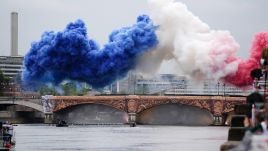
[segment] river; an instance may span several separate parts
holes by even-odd
[[[228,127],[197,127],[175,126],[139,126],[132,128],[125,125],[99,126],[80,126],[58,127],[46,125],[19,125],[15,127],[16,145],[14,151],[74,151],[78,150],[81,151],[112,151],[215,151],[219,150],[221,144],[227,140],[228,131]]]

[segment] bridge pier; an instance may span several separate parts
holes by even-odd
[[[214,116],[214,125],[222,125],[223,124],[223,120],[222,116]]]
[[[52,124],[54,120],[54,118],[53,113],[45,113],[44,123],[47,124]]]
[[[128,122],[130,125],[130,127],[135,127],[136,125],[136,113],[128,113]]]

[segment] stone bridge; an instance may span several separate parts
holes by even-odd
[[[0,97],[0,105],[16,105],[25,106],[34,109],[43,113],[45,113],[45,121],[49,122],[53,120],[53,115],[75,107],[79,110],[82,108],[85,108],[85,110],[92,110],[87,108],[91,106],[85,106],[88,105],[99,105],[106,106],[125,114],[128,115],[128,123],[132,118],[136,119],[136,115],[140,115],[143,111],[147,111],[156,107],[162,107],[166,105],[185,105],[179,109],[179,110],[185,108],[185,106],[188,106],[200,109],[208,112],[215,117],[222,117],[223,114],[229,112],[233,110],[235,104],[246,104],[246,97],[215,96],[147,96],[130,95],[126,96],[43,96],[41,101],[41,98],[21,97]],[[104,113],[103,108],[100,108],[95,111],[99,114]],[[171,110],[173,111],[179,108],[169,108],[160,114],[164,113]],[[152,113],[150,110],[149,113],[148,119],[152,119]],[[75,118],[79,118],[83,115],[90,115],[88,114],[81,114]],[[196,111],[191,116],[198,116]],[[117,111],[113,111],[106,114],[112,114]],[[186,117],[187,119],[189,116],[189,112],[187,112]],[[182,116],[179,112],[176,116]],[[107,119],[111,119],[111,117],[107,117]],[[96,116],[92,117],[96,119]],[[160,117],[163,119],[164,117]],[[200,117],[196,117],[197,119]]]
[[[233,110],[235,104],[246,104],[246,97],[240,97],[206,96],[142,96],[130,95],[128,96],[53,96],[49,98],[49,102],[51,105],[50,111],[55,112],[75,105],[91,103],[94,104],[101,104],[113,107],[120,110],[124,111],[128,113],[138,113],[149,108],[163,104],[176,103],[198,107],[198,108],[207,110],[215,116],[220,116],[224,113],[227,113]]]
[[[135,115],[140,113],[148,109],[166,104],[179,104],[191,106],[204,110],[206,110],[211,113],[215,117],[222,117],[223,113],[227,113],[233,110],[235,104],[246,104],[246,97],[241,97],[219,96],[144,96],[130,95],[128,96],[52,96],[48,97],[46,103],[43,104],[46,109],[46,113],[52,113],[61,111],[78,105],[85,104],[99,104],[111,107],[122,111],[128,113],[130,122],[131,121],[130,116],[134,114]]]

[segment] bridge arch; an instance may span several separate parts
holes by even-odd
[[[55,122],[59,119],[67,121],[68,123],[77,124],[123,124],[127,123],[128,119],[128,114],[123,110],[119,108],[117,108],[111,105],[102,103],[94,103],[90,102],[92,103],[84,103],[74,104],[62,109],[58,110],[54,112],[54,116]]]
[[[198,125],[202,126],[209,125],[213,124],[214,121],[213,116],[207,109],[204,109],[194,106],[187,105],[179,103],[161,103],[145,108],[138,113],[137,116],[137,123],[142,124],[163,125]]]
[[[0,101],[0,104],[11,105],[19,105],[28,107],[36,110],[43,113],[44,112],[43,107],[44,106],[28,101],[21,100],[19,101]]]
[[[137,108],[137,113],[143,112],[145,110],[155,107],[167,104],[177,104],[181,105],[190,106],[205,110],[211,113],[211,115],[212,113],[213,115],[212,110],[209,104],[207,103],[209,102],[203,101],[194,101],[194,103],[193,103],[189,101],[189,102],[183,100],[177,99],[179,100],[170,100],[168,99],[164,101],[159,101],[148,103],[140,104],[138,110]]]

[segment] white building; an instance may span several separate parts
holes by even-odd
[[[246,96],[252,92],[252,88],[244,89],[239,88],[234,86],[225,84],[222,82],[209,79],[199,82],[194,81],[186,78],[185,76],[181,76],[173,74],[159,74],[149,78],[144,77],[141,75],[130,73],[125,79],[121,80],[116,84],[116,83],[111,86],[111,93],[119,92],[120,94],[134,94],[157,95],[225,95],[223,96],[232,95],[241,95]],[[114,89],[119,88],[119,91]],[[121,93],[120,92],[125,92]]]
[[[23,57],[21,56],[0,56],[0,69],[6,77],[13,78],[20,74],[22,70],[23,64]]]

